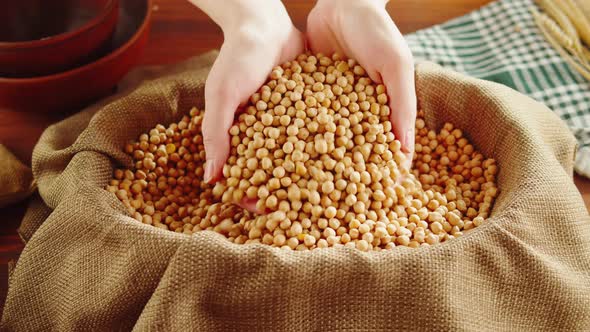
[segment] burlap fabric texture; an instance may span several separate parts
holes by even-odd
[[[0,208],[19,201],[27,197],[34,191],[36,187],[31,170],[30,168],[26,166],[19,160],[4,146],[0,144]]]
[[[590,221],[583,202],[572,180],[575,140],[560,119],[541,104],[504,86],[470,78],[425,62],[417,67],[417,88],[421,107],[426,111],[429,126],[439,127],[447,120],[462,128],[484,153],[497,159],[500,169],[498,184],[501,190],[492,217],[485,224],[458,239],[439,245],[417,249],[401,248],[372,254],[342,247],[294,253],[261,245],[235,245],[211,231],[188,236],[146,226],[129,217],[117,198],[103,189],[116,165],[131,165],[131,159],[122,152],[123,144],[156,124],[173,122],[194,105],[203,107],[203,84],[214,53],[165,71],[166,75],[144,83],[118,97],[47,128],[33,153],[33,170],[43,202],[35,201],[24,221],[20,232],[28,242],[10,278],[10,288],[2,319],[3,329],[25,331],[115,330],[200,331],[359,331],[412,330],[527,331],[590,330]]]

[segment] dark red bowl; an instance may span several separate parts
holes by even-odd
[[[16,0],[2,3],[0,13],[0,76],[17,77],[31,77],[55,73],[67,70],[89,62],[101,56],[107,45],[117,25],[119,0]]]
[[[152,0],[120,0],[119,21],[111,42],[108,46],[109,51],[107,55],[93,62],[71,70],[56,74],[32,78],[0,78],[0,108],[16,110],[41,112],[61,110],[71,110],[111,93],[114,87],[121,79],[138,61],[147,41],[151,18],[151,12]]]

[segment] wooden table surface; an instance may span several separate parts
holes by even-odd
[[[140,63],[145,65],[171,63],[179,61],[214,48],[219,48],[223,40],[221,30],[203,13],[185,0],[155,0],[153,23],[149,43]],[[490,2],[489,0],[394,0],[388,5],[389,12],[403,33],[409,33],[447,20],[464,14]],[[42,131],[50,124],[64,118],[67,114],[35,114],[12,111],[0,110],[0,142],[9,148],[24,162],[30,163],[31,152]],[[23,246],[16,232],[27,202],[23,202],[0,210],[0,307],[4,300],[6,290],[7,266],[9,261],[17,258]],[[304,31],[307,14],[316,2],[312,0],[283,0],[296,26]],[[576,183],[583,194],[586,203],[590,208],[590,181],[576,176]]]

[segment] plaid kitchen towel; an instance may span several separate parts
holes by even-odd
[[[536,6],[532,0],[500,0],[464,16],[448,22],[405,36],[416,59],[433,61],[441,65],[472,76],[504,84],[546,104],[550,108],[565,122],[577,139],[578,147],[575,170],[580,174],[590,178],[590,82],[585,79],[561,57],[555,49],[547,42],[535,23],[530,9]]]

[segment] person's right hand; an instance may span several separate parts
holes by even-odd
[[[319,0],[308,16],[307,35],[310,47],[313,52],[320,52],[324,54],[331,54],[336,52],[357,60],[364,68],[374,82],[383,83],[386,87],[391,112],[390,118],[395,136],[402,144],[402,149],[407,153],[408,157],[405,167],[410,168],[414,149],[416,112],[417,106],[414,77],[414,64],[412,54],[405,40],[388,13],[386,7],[387,0]]]
[[[205,182],[212,183],[222,178],[222,170],[230,151],[230,137],[228,132],[234,121],[234,114],[240,105],[246,102],[263,84],[274,66],[293,59],[304,50],[304,37],[293,25],[283,4],[278,0],[231,0],[225,1],[191,0],[209,14],[221,27],[224,33],[224,43],[206,81],[205,90],[205,112],[202,128],[206,155]]]

